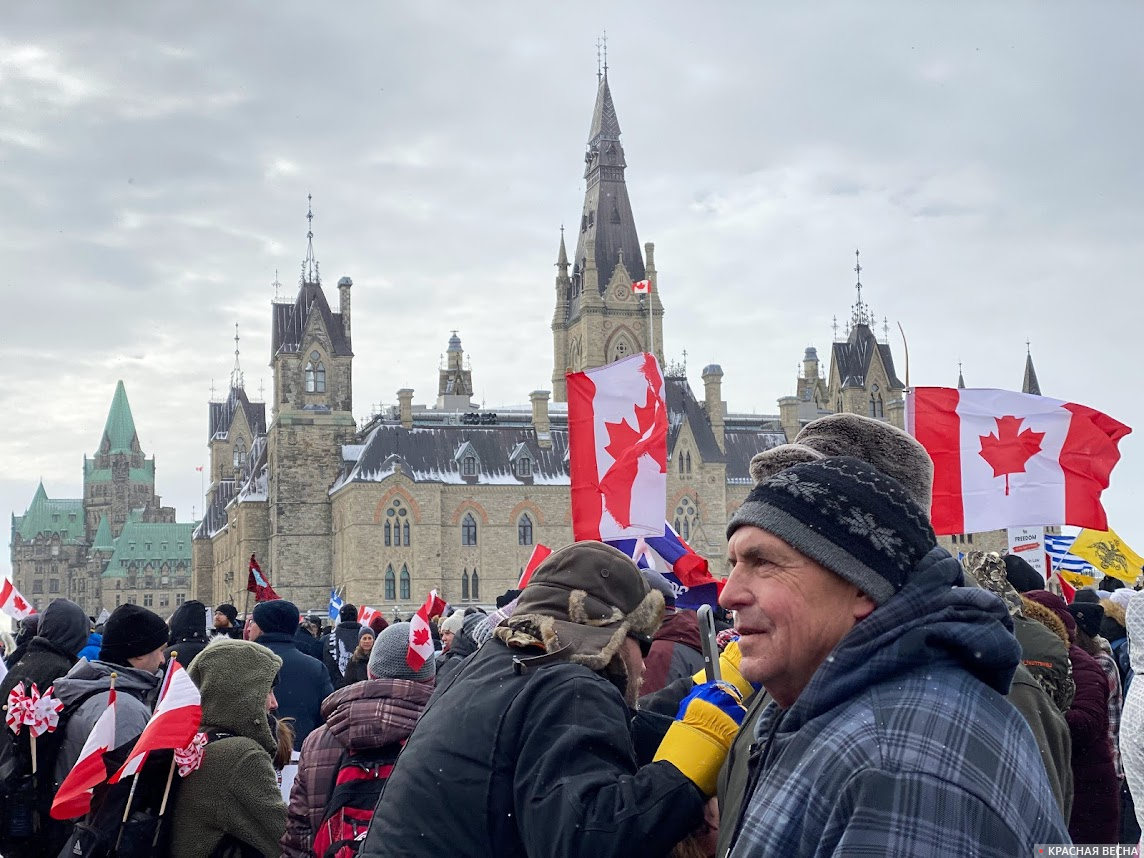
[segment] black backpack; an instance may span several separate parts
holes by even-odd
[[[355,753],[343,749],[332,783],[322,822],[314,833],[312,851],[319,858],[350,858],[357,855],[363,844],[386,781],[391,773],[403,743],[393,743],[381,748]]]

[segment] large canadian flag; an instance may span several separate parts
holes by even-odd
[[[434,653],[434,646],[429,625],[431,619],[445,611],[446,603],[438,595],[436,590],[432,590],[424,603],[410,620],[409,644],[407,652],[407,663],[413,671],[418,671]]]
[[[10,580],[4,579],[0,586],[0,610],[18,621],[32,614],[34,610],[14,586]]]
[[[73,768],[60,785],[50,809],[51,818],[58,820],[69,820],[85,815],[90,809],[94,787],[108,779],[103,755],[115,746],[116,724],[116,692],[113,687],[109,693],[108,705],[94,725]]]
[[[668,423],[663,376],[655,356],[643,352],[596,369],[567,375],[568,411],[573,531],[575,540],[605,540],[663,535],[666,500]]]
[[[156,708],[121,769],[112,776],[110,783],[116,783],[123,778],[136,774],[142,766],[148,752],[161,749],[181,749],[189,745],[198,730],[201,720],[201,699],[199,691],[181,665],[176,660],[170,660]]]
[[[1107,530],[1107,521],[1100,497],[1120,456],[1117,444],[1132,429],[1102,413],[1088,407],[1044,397],[1000,390],[933,388],[916,388],[907,396],[908,430],[926,449],[934,463],[932,522],[937,534],[977,532],[1016,526],[1065,524]]]

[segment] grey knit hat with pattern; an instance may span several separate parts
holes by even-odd
[[[854,457],[833,457],[792,466],[759,483],[732,517],[727,529],[728,538],[743,525],[755,526],[775,536],[854,585],[881,606],[902,588],[918,563],[937,543],[927,516],[901,483]]]
[[[419,670],[413,672],[406,659],[409,646],[410,626],[408,622],[392,623],[377,636],[368,663],[368,673],[371,678],[396,679],[424,682],[433,682],[436,665],[434,659],[427,659]]]

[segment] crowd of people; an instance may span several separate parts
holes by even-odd
[[[1033,854],[1034,844],[1135,844],[1141,837],[1132,795],[1144,796],[1144,687],[1132,679],[1144,663],[1144,596],[1109,579],[1066,602],[1021,558],[973,551],[961,562],[939,547],[929,520],[933,463],[913,438],[879,421],[838,414],[808,424],[794,442],[760,453],[751,464],[756,485],[727,525],[729,575],[720,593],[719,681],[707,680],[696,613],[676,605],[677,593],[665,578],[604,543],[579,541],[541,562],[524,589],[503,594],[494,610],[456,609],[433,623],[437,658],[410,658],[410,624],[374,617],[365,625],[347,604],[331,630],[287,600],[260,601],[246,618],[232,605],[218,605],[208,629],[208,607],[192,600],[165,619],[145,608],[121,604],[99,628],[66,598],[21,622],[16,639],[0,636],[7,666],[0,701],[20,683],[52,689],[63,706],[56,736],[39,747],[38,769],[23,735],[0,730],[0,854],[9,858],[67,855],[80,827],[94,828],[115,787],[96,786],[91,811],[81,820],[52,820],[48,808],[116,689],[115,758],[138,739],[155,707],[164,672],[177,660],[201,694],[201,761],[179,780],[154,838],[171,856],[590,856],[1010,855]]]

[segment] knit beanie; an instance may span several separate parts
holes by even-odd
[[[1018,593],[1026,593],[1032,590],[1042,590],[1045,586],[1045,580],[1022,558],[1014,554],[1006,554],[1004,560],[1008,579]]]
[[[350,603],[346,603],[340,608],[339,615],[340,622],[354,622],[358,621],[358,607]]]
[[[231,604],[221,604],[215,609],[216,613],[221,613],[233,624],[237,623],[238,612],[236,607]]]
[[[439,629],[442,634],[449,633],[456,635],[461,632],[464,618],[464,614],[463,610],[458,609],[440,622]]]
[[[871,465],[854,457],[836,457],[793,466],[759,483],[732,517],[727,529],[728,538],[743,525],[755,526],[779,538],[795,549],[851,583],[880,606],[900,591],[921,559],[936,546],[936,538],[926,514],[898,481],[884,474]]]
[[[1104,607],[1100,603],[1082,602],[1075,602],[1067,606],[1068,610],[1076,622],[1077,627],[1091,637],[1097,637],[1100,633],[1101,625],[1105,615]]]
[[[368,624],[371,629],[373,629],[375,636],[385,629],[390,624],[379,611],[371,617]]]
[[[368,625],[363,625],[358,634],[358,641],[360,645],[363,638],[367,636],[372,638],[376,638],[376,633],[372,627]]]
[[[296,604],[284,599],[279,599],[256,603],[252,613],[253,620],[264,633],[279,633],[293,635],[297,631],[299,624],[299,612]]]
[[[1130,588],[1121,588],[1111,593],[1108,598],[1111,601],[1118,604],[1126,610],[1136,591]]]
[[[167,645],[169,636],[168,627],[162,618],[148,609],[132,604],[123,604],[116,608],[105,623],[99,657],[101,661],[127,666],[128,658],[146,655]]]
[[[377,636],[368,663],[368,673],[370,678],[383,679],[394,679],[423,682],[432,681],[435,674],[435,661],[428,658],[419,670],[413,672],[407,661],[410,636],[410,624],[406,622],[392,623]]]

